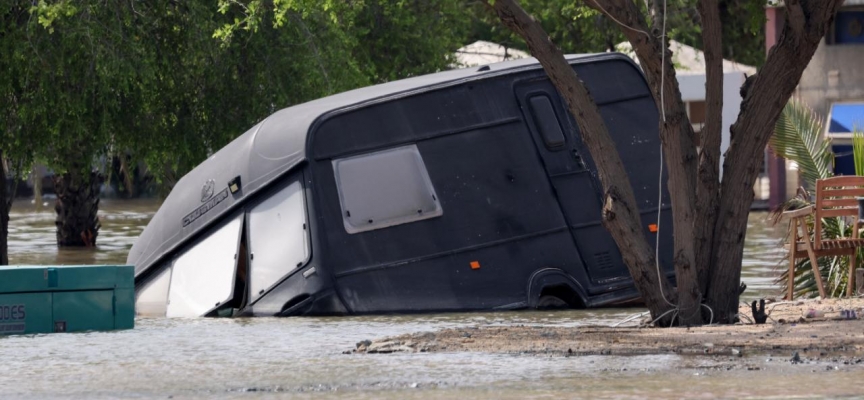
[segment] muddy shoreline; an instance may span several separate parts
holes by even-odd
[[[355,348],[344,352],[355,354],[410,352],[480,352],[531,355],[574,356],[615,355],[619,356],[673,354],[741,357],[745,355],[770,354],[787,357],[792,363],[826,359],[864,367],[864,319],[860,319],[864,310],[864,299],[828,299],[787,302],[770,302],[765,306],[769,316],[766,324],[751,324],[745,316],[742,323],[736,325],[670,328],[618,327],[601,326],[579,327],[560,327],[517,325],[509,326],[495,325],[450,329],[432,332],[422,332],[358,342]],[[741,315],[751,316],[749,306],[741,306]],[[853,319],[845,310],[852,310],[857,313]]]

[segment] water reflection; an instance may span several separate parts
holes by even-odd
[[[37,206],[29,201],[16,201],[10,212],[9,235],[9,259],[11,264],[25,265],[116,264],[125,264],[127,254],[135,240],[158,209],[160,201],[151,199],[135,200],[101,200],[99,214],[101,225],[96,248],[57,248],[56,241],[55,213],[52,206]]]
[[[786,266],[785,262],[787,252],[783,247],[783,242],[788,226],[787,221],[774,225],[768,212],[753,212],[748,219],[748,226],[744,249],[742,267],[742,280],[747,284],[748,288],[742,296],[742,300],[750,300],[762,297],[781,295],[776,280],[780,273],[779,266]]]

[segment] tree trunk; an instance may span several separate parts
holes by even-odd
[[[715,229],[714,260],[709,277],[708,305],[714,310],[715,318],[724,323],[734,322],[738,307],[738,286],[740,279],[744,239],[746,234],[747,216],[754,197],[753,189],[765,148],[773,131],[774,125],[823,37],[828,30],[843,0],[787,0],[787,21],[776,45],[771,49],[765,64],[756,76],[748,78],[741,90],[743,99],[738,119],[732,127],[730,144],[724,164],[718,220]]]
[[[34,165],[32,172],[33,180],[34,201],[36,210],[38,211],[42,209],[43,195],[42,181],[43,177],[41,173],[39,165]]]
[[[602,222],[618,246],[635,284],[653,317],[668,326],[673,317],[668,311],[674,308],[675,294],[664,275],[658,273],[653,250],[644,237],[631,184],[618,152],[595,103],[573,68],[564,58],[561,50],[554,45],[540,25],[512,0],[497,0],[491,6],[505,25],[521,36],[527,43],[532,55],[538,59],[555,87],[565,100],[580,129],[583,141],[596,162],[598,175],[605,194]]]
[[[122,177],[126,190],[127,194],[126,198],[135,198],[138,196],[136,182],[134,178],[134,171],[130,170],[128,157],[125,152],[121,152],[118,157],[120,161],[120,173]]]
[[[707,293],[714,243],[714,236],[720,197],[720,183],[719,179],[720,151],[722,136],[723,85],[722,30],[718,0],[704,0],[697,3],[702,25],[702,38],[706,70],[706,119],[701,134],[696,193],[696,214],[701,216],[694,221],[695,240],[695,262],[699,269],[698,278],[698,287],[701,294]],[[706,320],[713,322],[713,318],[709,315]]]
[[[650,29],[638,6],[633,0],[587,0],[586,4],[626,26],[622,31],[629,41],[639,61],[655,100],[661,117],[659,131],[668,174],[668,185],[673,213],[674,245],[674,262],[677,286],[679,317],[682,324],[690,326],[702,325],[701,306],[703,294],[698,285],[700,273],[704,270],[696,262],[695,225],[698,220],[696,211],[696,178],[698,163],[693,130],[688,118],[681,96],[664,29],[664,16],[666,11],[660,2],[650,1],[650,12],[653,19]]]
[[[747,79],[742,89],[741,112],[731,131],[730,147],[726,154],[722,183],[719,179],[722,101],[722,34],[717,0],[699,1],[706,61],[707,122],[700,138],[702,149],[697,155],[694,133],[685,112],[665,36],[664,9],[659,1],[649,1],[646,7],[653,19],[650,29],[637,3],[630,0],[584,0],[588,4],[619,24],[638,57],[661,114],[660,135],[669,175],[669,189],[672,201],[675,236],[675,267],[678,285],[675,301],[683,324],[698,325],[710,318],[715,322],[732,323],[737,319],[741,265],[747,218],[754,195],[753,190],[764,150],[777,119],[843,0],[787,0],[787,23],[781,36],[758,75]],[[504,24],[522,36],[568,104],[583,134],[583,139],[596,160],[607,201],[604,211],[604,224],[618,244],[636,284],[653,315],[670,308],[659,302],[664,299],[646,281],[664,284],[665,279],[654,274],[644,275],[654,258],[645,255],[644,241],[636,229],[628,177],[624,174],[614,148],[604,141],[609,138],[596,107],[581,82],[537,23],[511,0],[496,0],[492,6]],[[698,313],[704,300],[709,313]]]
[[[8,231],[9,215],[11,203],[11,199],[8,193],[10,192],[7,188],[7,174],[2,150],[0,150],[0,177],[3,181],[0,181],[0,265],[8,265]]]
[[[90,247],[95,246],[100,226],[97,214],[99,203],[99,182],[98,175],[92,171],[88,176],[81,176],[73,171],[63,174],[54,176],[54,186],[57,197],[55,206],[56,216],[55,222],[57,229],[56,233],[58,246],[83,247]]]

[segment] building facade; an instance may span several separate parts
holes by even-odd
[[[835,174],[848,175],[854,174],[854,165],[851,153],[851,136],[854,129],[864,130],[864,0],[846,0],[803,74],[794,95],[806,104],[825,120],[825,136],[832,141],[832,148],[835,154]],[[795,167],[792,163],[775,160],[770,167],[772,178],[772,203],[777,204],[794,195],[799,183]],[[766,52],[776,43],[785,24],[785,9],[781,5],[766,7]]]

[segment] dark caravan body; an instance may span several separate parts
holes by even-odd
[[[564,303],[573,307],[590,307],[634,301],[638,296],[614,241],[601,224],[601,191],[593,161],[581,141],[579,130],[537,61],[530,59],[423,76],[355,90],[281,110],[249,130],[183,177],[133,247],[127,262],[135,265],[138,314],[178,316],[225,315],[302,315],[514,309]],[[653,244],[657,238],[648,225],[657,224],[659,155],[657,110],[641,73],[629,58],[616,54],[567,57],[594,96],[632,180],[646,235]],[[671,265],[672,235],[668,196],[664,190],[659,235],[661,265]]]

